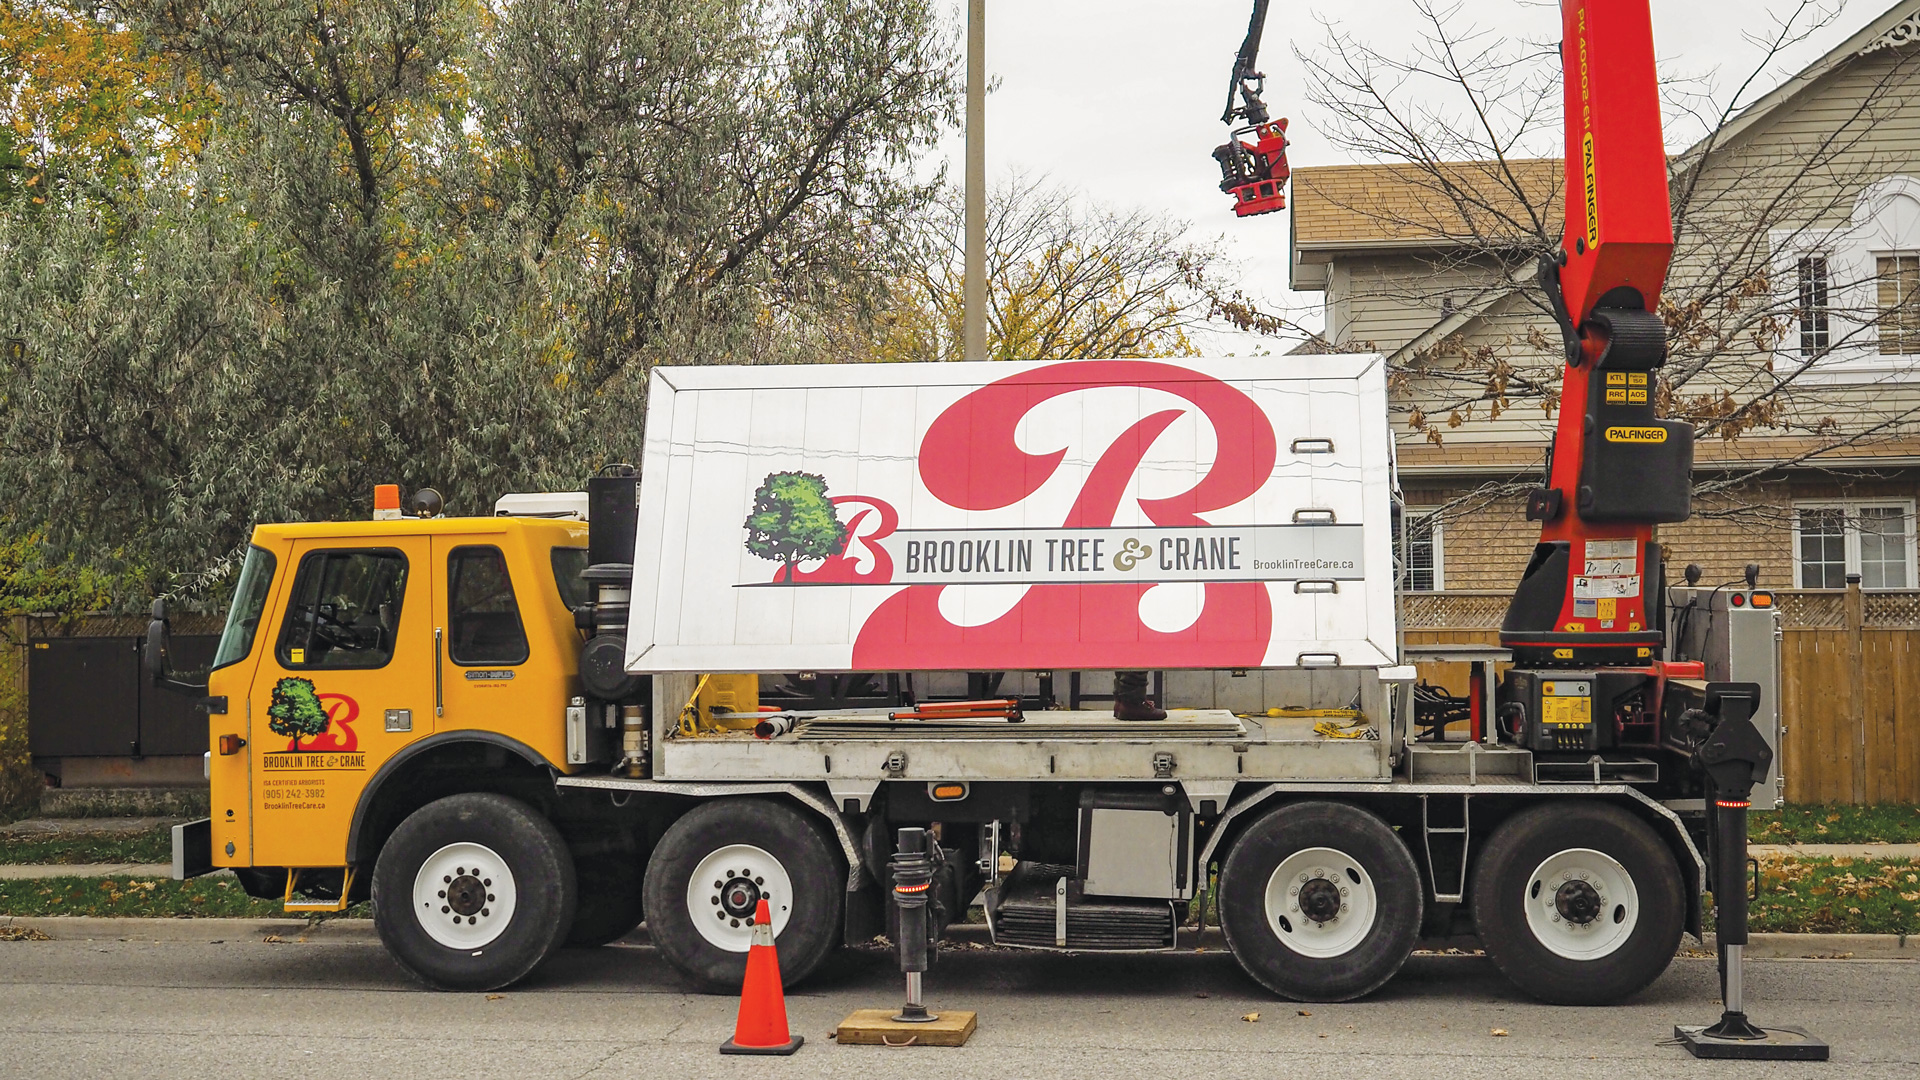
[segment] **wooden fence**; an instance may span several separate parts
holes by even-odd
[[[1920,803],[1920,591],[1864,592],[1857,590],[1775,590],[1783,625],[1781,701],[1786,728],[1781,765],[1787,800],[1798,803]],[[1443,592],[1407,594],[1400,602],[1406,645],[1464,642],[1495,645],[1509,592]],[[1465,692],[1464,665],[1424,665],[1422,675],[1456,693]]]

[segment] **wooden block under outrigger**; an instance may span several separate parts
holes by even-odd
[[[895,1009],[864,1009],[853,1012],[836,1029],[836,1040],[843,1045],[934,1046],[963,1046],[977,1027],[977,1013],[967,1010],[943,1010],[934,1020],[926,1022],[902,1022],[894,1019]]]

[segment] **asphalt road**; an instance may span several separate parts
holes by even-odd
[[[1326,1076],[1462,1080],[1480,1076],[1578,1078],[1844,1076],[1910,1078],[1920,1073],[1920,965],[1909,961],[1761,961],[1747,966],[1756,1018],[1807,1025],[1834,1046],[1834,1064],[1697,1062],[1665,1041],[1674,1022],[1707,1023],[1717,1016],[1712,962],[1684,959],[1628,1006],[1588,1010],[1543,1006],[1518,997],[1484,959],[1417,956],[1384,991],[1359,1004],[1299,1006],[1275,1000],[1241,974],[1227,955],[1067,957],[1013,952],[951,951],[927,978],[931,1005],[977,1009],[981,1028],[965,1049],[840,1047],[825,1036],[852,1008],[897,1005],[898,976],[885,952],[850,953],[788,998],[789,1016],[808,1044],[793,1058],[722,1058],[715,1050],[732,1030],[735,1001],[687,993],[653,950],[642,945],[567,952],[503,996],[422,991],[373,944],[267,943],[251,940],[212,944],[65,941],[0,943],[0,1077],[192,1078],[223,1076],[377,1078],[845,1077],[899,1077],[909,1068],[949,1080],[1028,1077],[1121,1078]]]

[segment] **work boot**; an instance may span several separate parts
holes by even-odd
[[[1115,700],[1114,715],[1116,719],[1126,721],[1156,721],[1166,719],[1167,713],[1156,705],[1155,701],[1147,697],[1147,673],[1143,671],[1115,671]]]

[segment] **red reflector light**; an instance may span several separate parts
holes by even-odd
[[[1741,607],[1745,605],[1746,599],[1745,594],[1733,593],[1730,597],[1730,604],[1734,607]]]
[[[224,756],[230,756],[238,753],[246,744],[246,740],[237,734],[222,734],[219,739],[219,753]]]
[[[1761,608],[1768,608],[1773,606],[1774,598],[1771,593],[1763,592],[1755,592],[1751,598],[1752,607]]]

